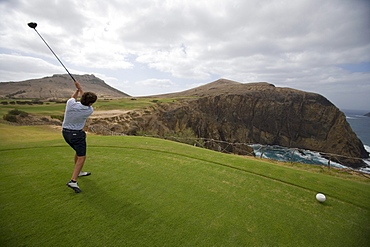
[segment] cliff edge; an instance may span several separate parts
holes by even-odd
[[[326,98],[318,94],[306,92],[288,88],[279,88],[266,82],[244,84],[222,79],[194,89],[178,93],[156,96],[160,97],[193,97],[183,99],[176,103],[165,103],[159,104],[144,114],[137,113],[110,121],[113,130],[117,130],[117,125],[121,124],[119,131],[130,134],[135,134],[139,131],[154,133],[161,135],[170,132],[175,133],[191,129],[198,138],[205,138],[224,141],[231,143],[255,143],[267,145],[278,145],[288,147],[306,149],[326,153],[340,155],[335,158],[341,162],[355,168],[363,165],[362,161],[357,159],[348,159],[340,156],[363,158],[369,157],[362,143],[353,131],[348,123],[344,114]]]

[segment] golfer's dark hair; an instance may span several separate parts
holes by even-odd
[[[91,92],[85,92],[81,97],[81,104],[87,106],[90,104],[91,104],[95,103],[97,99],[97,95],[95,93]]]

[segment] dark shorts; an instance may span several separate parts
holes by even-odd
[[[86,133],[82,130],[73,130],[63,129],[62,133],[65,140],[76,152],[76,155],[80,157],[81,156],[86,156]]]

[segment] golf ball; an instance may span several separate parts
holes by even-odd
[[[316,195],[316,199],[320,202],[325,202],[326,200],[326,196],[325,195],[321,193],[317,193]]]

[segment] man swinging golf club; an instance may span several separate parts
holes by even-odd
[[[63,124],[62,125],[63,129],[62,133],[65,140],[75,151],[74,164],[74,169],[71,180],[66,185],[71,188],[77,193],[81,192],[76,179],[80,176],[87,176],[92,173],[82,172],[82,168],[86,158],[86,133],[82,130],[86,122],[86,120],[93,112],[92,104],[96,102],[97,96],[91,92],[84,93],[79,83],[75,79],[52,49],[36,29],[38,23],[31,22],[27,25],[35,31],[64,68],[74,82],[77,90],[67,102]],[[77,103],[77,98],[80,93],[81,97],[81,101]]]
[[[96,94],[89,92],[84,93],[82,89],[80,84],[76,81],[74,81],[77,90],[67,102],[65,111],[64,120],[62,126],[63,128],[62,133],[65,140],[75,151],[74,162],[74,168],[71,180],[65,185],[71,188],[77,193],[81,192],[77,182],[77,178],[81,176],[87,176],[92,173],[86,172],[82,172],[83,165],[86,159],[86,133],[82,130],[86,122],[86,119],[93,113],[93,109],[92,104],[96,102],[97,98]],[[80,102],[76,101],[79,94],[82,96]]]

